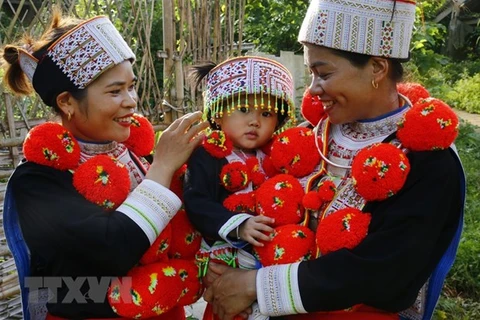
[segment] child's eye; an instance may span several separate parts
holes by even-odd
[[[264,111],[263,113],[262,111],[262,116],[265,117],[269,117],[273,116],[272,112],[268,111]]]
[[[243,106],[239,108],[240,112],[244,113],[248,113],[249,109],[248,107]]]
[[[109,92],[112,94],[119,94],[120,92],[120,90],[113,90]]]

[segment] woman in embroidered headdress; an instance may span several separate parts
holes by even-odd
[[[199,257],[206,269],[208,261],[217,261],[228,265],[245,269],[255,269],[258,261],[252,256],[251,246],[264,246],[260,241],[268,241],[268,234],[272,232],[273,218],[255,214],[254,191],[267,179],[263,167],[263,162],[266,155],[262,150],[268,146],[274,135],[285,123],[293,112],[294,88],[293,79],[287,68],[273,60],[256,56],[234,57],[217,65],[211,63],[196,66],[192,69],[191,76],[198,84],[205,81],[204,102],[204,116],[210,121],[212,130],[206,137],[201,147],[195,150],[188,162],[184,192],[184,200],[187,214],[195,227],[203,235],[203,245]],[[208,313],[209,307],[205,319],[211,319]]]
[[[465,190],[465,180],[459,159],[451,145],[457,134],[458,120],[448,106],[435,98],[421,99],[413,105],[407,97],[398,93],[397,84],[401,79],[403,71],[401,63],[409,58],[409,46],[415,14],[415,2],[411,0],[312,0],[299,35],[299,40],[304,46],[306,64],[311,73],[312,79],[301,110],[318,136],[317,147],[310,152],[318,152],[322,159],[319,167],[306,178],[300,179],[307,192],[305,224],[315,231],[318,251],[315,259],[245,271],[211,263],[207,277],[211,283],[204,296],[221,320],[232,319],[237,314],[251,312],[250,305],[256,301],[263,315],[293,319],[431,319],[445,276],[453,262],[461,232]],[[322,191],[325,183],[332,187]],[[325,190],[334,195],[326,197]]]
[[[209,125],[205,122],[192,126],[202,118],[199,112],[190,114],[176,120],[166,129],[155,148],[153,128],[147,119],[134,113],[137,105],[136,78],[132,68],[135,55],[107,17],[97,17],[84,21],[63,17],[59,11],[55,11],[51,25],[38,41],[27,37],[22,45],[7,45],[2,55],[6,65],[5,84],[14,92],[23,96],[34,91],[60,116],[60,123],[47,122],[32,129],[25,140],[24,147],[25,160],[15,171],[9,181],[5,200],[4,225],[8,243],[16,261],[22,292],[24,319],[62,319],[119,318],[106,299],[110,279],[124,276],[137,264],[144,253],[169,223],[181,206],[180,198],[168,189],[175,172],[187,159],[203,137],[197,134]],[[152,283],[148,289],[166,292],[173,289],[162,284],[160,275],[157,283]],[[183,307],[177,314],[171,314],[163,319],[184,319]],[[142,305],[133,289],[130,304]],[[156,315],[168,311],[157,306]],[[154,154],[152,163],[146,159],[153,150]],[[48,299],[48,313],[42,306]]]

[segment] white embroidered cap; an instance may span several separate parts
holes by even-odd
[[[72,31],[64,35],[51,45],[48,51],[48,55],[57,65],[72,81],[79,88],[84,88],[107,69],[128,59],[135,60],[135,55],[115,27],[107,17],[100,16],[89,20],[81,24]]]
[[[415,0],[312,0],[300,30],[298,38],[299,42],[311,43],[316,45],[374,56],[380,56],[389,58],[408,59],[411,38],[415,17]]]
[[[135,55],[116,28],[108,18],[103,16],[97,16],[82,23],[70,30],[59,38],[49,47],[44,55],[38,59],[25,50],[19,49],[19,62],[22,69],[32,83],[35,90],[46,104],[51,105],[56,94],[64,91],[84,89],[99,76],[108,69],[126,60],[135,61]]]

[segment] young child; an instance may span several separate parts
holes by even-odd
[[[262,150],[268,146],[275,132],[279,130],[294,113],[294,90],[293,79],[289,71],[279,63],[262,57],[247,56],[230,59],[216,66],[213,63],[194,67],[192,75],[197,85],[205,79],[204,106],[204,116],[211,121],[212,133],[208,135],[202,146],[194,152],[188,162],[184,191],[185,207],[190,220],[203,237],[202,251],[204,255],[205,269],[209,260],[214,259],[232,266],[248,269],[258,268],[259,264],[251,253],[251,246],[264,246],[261,242],[270,240],[268,236],[272,231],[273,218],[255,214],[251,192],[266,179],[262,167],[265,154]],[[259,311],[253,308],[254,313]]]

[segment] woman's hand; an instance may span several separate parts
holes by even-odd
[[[213,312],[222,320],[232,320],[239,316],[246,319],[251,312],[250,306],[256,299],[256,270],[243,270],[219,264],[209,263],[209,272],[214,278],[213,283],[209,286],[204,294],[204,299],[213,305]]]
[[[201,122],[195,125],[196,122],[201,121],[202,112],[199,111],[187,114],[176,120],[163,132],[155,148],[154,160],[145,178],[156,181],[166,187],[169,187],[172,178],[175,171],[179,168],[186,162],[193,151],[201,142],[204,136],[201,132],[208,127],[208,122]]]

